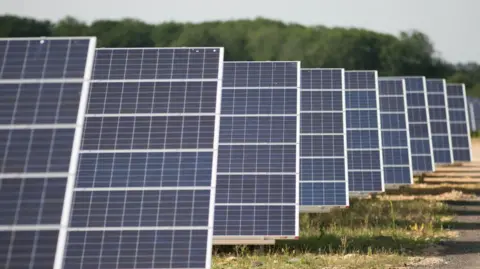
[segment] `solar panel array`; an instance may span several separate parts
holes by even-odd
[[[434,171],[434,164],[431,137],[431,132],[429,122],[429,113],[427,106],[426,77],[404,77],[406,85],[407,102],[409,126],[411,150],[411,156],[412,168],[414,173],[420,173]]]
[[[413,179],[411,162],[410,138],[408,128],[407,105],[406,101],[405,80],[392,78],[379,78],[379,88],[380,110],[382,138],[382,145],[383,161],[385,184],[391,185],[406,184],[413,184]]]
[[[471,149],[470,132],[468,122],[467,123],[468,115],[467,104],[464,84],[449,84],[447,86],[448,106],[448,110],[450,122],[451,135],[453,151],[453,158],[454,162],[467,162],[472,160]]]
[[[154,48],[150,49],[97,49],[79,161],[77,177],[72,195],[72,206],[64,258],[64,268],[210,268],[212,236],[215,176],[211,171],[216,168],[216,152],[218,141],[219,104],[217,100],[221,89],[221,73],[223,61],[223,48]]]
[[[437,164],[449,164],[453,162],[453,157],[451,143],[451,139],[449,121],[447,96],[446,93],[446,83],[444,79],[427,79],[426,83],[427,87],[427,91],[430,127],[431,131],[431,138],[433,150],[434,162]]]
[[[348,178],[350,192],[379,192],[384,190],[382,144],[380,132],[380,120],[377,71],[345,71],[346,124],[347,136]]]
[[[298,236],[299,232],[298,214],[299,132],[299,110],[300,62],[224,62],[220,131],[220,139],[218,161],[214,235],[218,238],[236,236],[269,236],[273,237]]]
[[[2,154],[0,176],[0,263],[5,269],[22,268],[49,269],[54,268],[55,257],[58,243],[64,239],[63,223],[68,217],[63,213],[65,190],[69,188],[74,178],[72,174],[75,165],[82,119],[81,112],[86,100],[95,46],[96,38],[38,38],[0,39],[0,146]]]
[[[345,110],[344,69],[301,69],[301,137],[300,176],[300,210],[305,212],[322,211],[319,207],[340,206],[349,206],[346,154],[346,129]]]
[[[377,78],[377,71],[346,71],[341,68],[311,68],[301,70],[299,61],[257,62],[223,62],[223,48],[132,48],[95,50],[96,37],[73,38],[28,38],[0,39],[0,143],[3,157],[0,161],[0,265],[7,269],[210,268],[213,239],[291,239],[299,236],[299,211],[312,212],[348,205],[350,192],[381,192],[386,184],[412,184],[412,173],[435,171],[434,164],[472,161],[470,129],[476,130],[480,117],[480,99],[465,98],[465,84],[446,84],[444,79],[426,79],[422,77]]]

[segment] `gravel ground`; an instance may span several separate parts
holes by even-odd
[[[428,266],[427,268],[450,269],[480,269],[480,197],[474,200],[464,201],[453,201],[449,203],[457,216],[453,225],[452,230],[459,231],[459,237],[454,239],[454,240],[442,242],[442,249],[440,256],[445,262],[441,265]]]

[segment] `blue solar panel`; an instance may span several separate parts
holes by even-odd
[[[215,240],[255,236],[284,237],[294,237],[299,235],[298,212],[298,194],[299,108],[300,62],[224,62],[219,146],[214,230]]]
[[[444,79],[426,79],[429,115],[429,119],[431,132],[432,145],[435,163],[442,164],[449,164],[453,162],[453,153],[451,145],[451,141],[449,121],[446,91],[446,83]]]
[[[82,118],[79,113],[86,101],[96,41],[96,38],[83,37],[81,38],[28,38],[0,39],[0,142],[0,149],[3,157],[0,162],[0,246],[0,266],[5,269],[22,268],[49,269],[54,268],[55,257],[58,252],[57,243],[62,240],[62,225],[66,219],[63,211],[66,188],[73,179],[71,172],[76,159],[75,153],[80,136]]]
[[[346,156],[346,122],[344,114],[344,69],[318,69],[302,69],[301,76],[301,139],[300,166],[300,210],[305,212],[322,211],[322,207],[337,206],[349,206],[349,201]]]
[[[468,162],[472,160],[471,148],[470,133],[469,126],[467,122],[468,115],[467,108],[467,104],[464,84],[451,84],[447,84],[448,109],[450,124],[452,146],[453,150],[453,158],[454,162]]]
[[[413,184],[413,178],[411,162],[410,137],[408,126],[407,107],[406,100],[405,81],[402,79],[389,79],[379,78],[379,88],[380,110],[382,137],[383,165],[384,169],[385,184],[393,185],[394,184]]]
[[[79,157],[76,181],[70,193],[71,205],[69,209],[68,231],[63,258],[63,268],[73,269],[106,268],[210,268],[212,244],[215,174],[218,143],[219,101],[224,48],[146,48],[142,49],[98,49],[96,55]]]
[[[380,128],[379,124],[380,120],[378,89],[377,71],[345,71],[345,88],[347,144],[348,172],[349,192],[379,192],[384,191],[383,158],[382,154]],[[330,144],[336,143],[332,141]]]
[[[415,174],[433,171],[435,170],[433,155],[431,133],[429,122],[429,112],[427,108],[427,104],[426,77],[397,77],[400,78],[404,78],[406,85],[407,103],[411,152],[411,158],[413,173]]]

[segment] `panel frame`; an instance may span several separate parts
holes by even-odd
[[[348,180],[348,160],[347,153],[348,155],[347,144],[346,103],[345,76],[345,68],[301,68],[301,70],[341,70],[341,79],[342,89],[335,89],[335,91],[341,92],[342,104],[342,115],[343,121],[342,125],[343,131],[344,156],[343,158],[344,162],[345,184],[345,190],[346,204],[341,206],[340,205],[330,206],[323,205],[321,206],[313,205],[315,206],[304,206],[300,205],[300,213],[325,213],[330,211],[335,208],[348,208],[350,205],[350,196]],[[302,112],[301,105],[301,94],[304,90],[300,84],[300,90],[299,107],[300,113]],[[318,89],[313,91],[333,91],[333,89]],[[313,90],[309,89],[305,89],[307,92]],[[299,181],[298,189],[300,189],[300,179]],[[301,157],[299,152],[299,154],[299,164]],[[320,182],[331,182],[329,181],[317,181]],[[300,135],[302,130],[299,130]],[[301,173],[300,169],[299,171],[300,175]],[[336,181],[330,181],[333,182],[338,182]]]
[[[79,152],[81,144],[81,140],[83,135],[83,128],[90,89],[90,81],[94,62],[96,43],[89,48],[85,75],[81,93],[79,108],[77,119],[73,144],[72,148],[69,168],[63,206],[60,227],[53,269],[62,269],[63,265],[63,254],[64,254],[68,231],[67,230],[70,214],[71,205],[73,198],[73,190],[75,183],[78,164]]]
[[[295,240],[299,238],[300,230],[299,224],[300,204],[300,183],[299,179],[300,171],[300,121],[301,71],[301,65],[300,61],[226,61],[223,63],[273,63],[277,62],[282,63],[297,63],[297,84],[295,88],[297,89],[296,94],[297,99],[296,106],[296,141],[295,145],[296,147],[295,184],[296,188],[295,195],[295,235],[275,236],[257,236],[217,235],[213,235],[213,245],[230,245],[234,244],[249,245],[251,244],[256,245],[269,245],[274,244],[275,240]],[[230,86],[224,87],[222,86],[222,94],[223,92],[223,88],[229,89],[238,88],[264,88],[264,87]],[[251,173],[254,174],[262,174],[266,175],[271,174],[286,174],[284,173],[277,173]],[[268,87],[273,89],[278,88],[292,88],[294,87],[281,86],[279,87]],[[213,173],[217,177],[219,173],[216,168]],[[248,173],[233,173],[239,175]],[[257,116],[260,114],[252,114],[252,116]],[[252,204],[253,205],[261,205],[257,203]],[[284,205],[283,203],[281,204],[273,204],[276,205]],[[263,143],[253,143],[259,145]],[[286,114],[277,114],[281,116]],[[243,203],[242,205],[251,205]],[[269,203],[262,205],[271,205]],[[284,144],[292,144],[290,143],[281,143]],[[229,204],[221,204],[221,206]],[[271,143],[264,143],[266,144],[273,144]],[[225,114],[220,114],[221,116]]]
[[[375,76],[375,89],[368,89],[368,91],[374,91],[376,95],[376,111],[378,127],[375,129],[378,131],[379,155],[379,160],[380,166],[379,170],[381,179],[381,190],[375,191],[355,191],[349,190],[349,195],[351,198],[364,197],[369,194],[376,193],[380,193],[385,192],[385,184],[383,160],[383,151],[382,146],[383,144],[381,132],[382,128],[381,127],[380,104],[379,91],[379,78],[377,70],[345,70],[345,73],[350,72],[374,72]],[[345,84],[345,93],[348,91]],[[355,89],[358,91],[362,91],[362,89]],[[350,109],[350,110],[355,111],[355,109]],[[345,110],[349,110],[345,107]],[[347,152],[349,150],[347,146]],[[347,168],[348,172],[350,170]],[[348,160],[348,155],[347,158]],[[367,171],[369,170],[364,170]],[[349,179],[350,181],[350,176]]]

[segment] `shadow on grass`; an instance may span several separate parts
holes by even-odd
[[[386,191],[386,194],[391,195],[403,195],[407,196],[426,195],[438,195],[455,191],[459,191],[465,194],[471,194],[480,195],[480,188],[469,188],[458,186],[460,187],[448,186],[439,186],[434,188],[401,188],[397,190],[390,190]]]
[[[440,228],[452,230],[480,230],[480,223],[462,222],[450,221],[452,222],[446,222],[439,224],[436,225],[436,228]]]
[[[478,211],[468,210],[460,210],[457,209],[453,210],[454,214],[458,216],[480,216],[480,211],[476,210]]]
[[[264,246],[262,250],[266,253],[304,253],[306,252],[318,254],[346,254],[350,253],[361,254],[382,254],[386,253],[405,254],[411,254],[419,251],[429,244],[439,242],[439,240],[435,240],[423,238],[416,239],[411,237],[407,237],[399,235],[395,236],[366,235],[346,236],[330,233],[326,233],[318,236],[304,236],[297,240],[277,240],[274,246]],[[230,254],[243,255],[255,253],[259,249],[254,246],[246,246],[242,247],[234,246],[214,246],[215,255]]]
[[[480,200],[445,200],[443,202],[450,206],[480,206]]]
[[[428,178],[423,184],[435,186],[435,185],[448,184],[452,185],[471,184],[480,184],[478,181],[464,181],[460,182],[456,181],[447,181],[449,180],[443,181],[428,181]],[[479,188],[480,190],[480,187]]]
[[[429,244],[440,241],[439,237],[435,236],[437,231],[442,230],[441,219],[446,216],[451,216],[448,208],[443,204],[437,201],[415,200],[391,201],[380,199],[352,199],[349,209],[335,209],[328,213],[306,214],[300,214],[300,230],[302,235],[299,240],[292,240],[276,241],[275,246],[265,246],[264,251],[279,253],[286,251],[322,253],[329,254],[363,253],[367,254],[382,253],[409,253],[417,251]],[[220,254],[232,253],[239,254],[239,246],[216,246],[215,250]],[[254,251],[255,247],[242,247],[241,253]]]
[[[399,254],[410,253],[418,251],[433,241],[429,239],[417,239],[400,235],[396,236],[383,236],[377,235],[373,236],[369,235],[347,236],[338,236],[340,235],[326,233],[326,234],[319,236],[302,237],[298,240],[294,241],[278,241],[275,247],[277,248],[294,249],[298,251],[329,254],[337,254],[358,253],[365,254],[388,253],[397,253]]]
[[[352,199],[348,209],[335,209],[328,213],[320,214],[300,214],[300,223],[301,231],[305,234],[314,234],[320,231],[330,228],[338,229],[345,228],[353,229],[364,228],[362,229],[377,228],[408,227],[415,224],[433,224],[439,222],[442,217],[451,215],[451,212],[446,205],[440,202],[417,199],[411,200],[403,200],[393,201],[377,199]]]
[[[443,246],[447,248],[441,253],[444,255],[462,255],[472,253],[480,254],[480,244],[476,241],[446,241],[441,243],[442,247]]]

